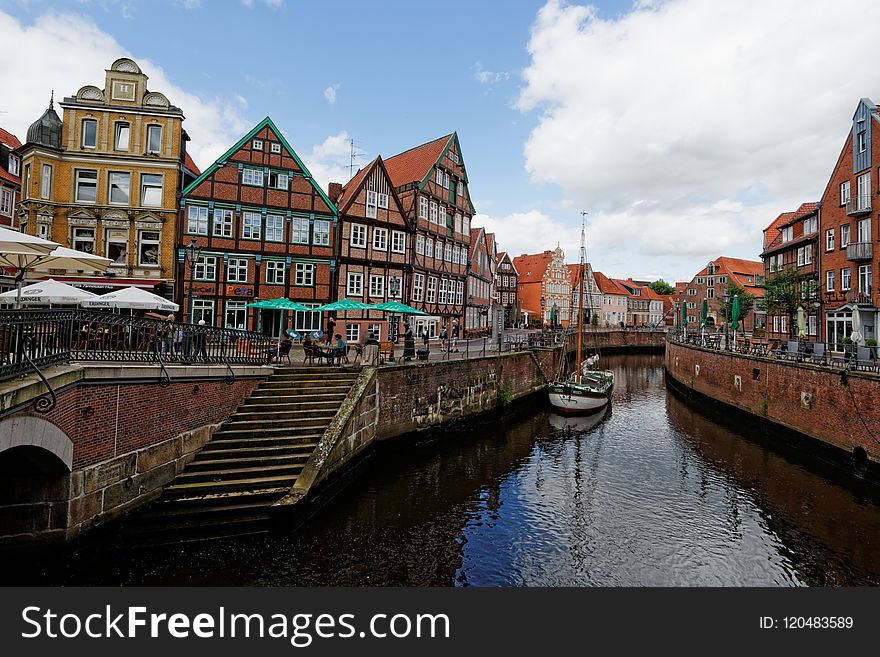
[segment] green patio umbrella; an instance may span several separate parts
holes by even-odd
[[[386,303],[374,304],[369,306],[370,309],[399,314],[426,315],[428,313],[399,302],[384,302]]]
[[[706,327],[708,316],[708,303],[707,299],[702,300],[701,313],[701,329]]]
[[[278,351],[275,353],[280,353],[280,345],[282,337],[284,316],[284,310],[305,311],[311,311],[312,309],[302,304],[297,303],[285,298],[277,298],[275,299],[261,300],[247,304],[248,307],[275,310],[281,310],[279,318],[278,345]]]
[[[740,314],[740,303],[738,295],[735,294],[732,301],[730,314],[731,316],[731,329],[733,333],[733,344],[736,345],[736,333],[739,326]]]
[[[345,299],[337,301],[310,310],[314,312],[331,312],[355,310],[368,310],[375,307],[372,305],[356,301]]]
[[[681,320],[682,326],[686,334],[687,325],[688,321],[688,315],[687,302],[682,300],[681,305]]]
[[[798,338],[802,340],[805,336],[805,323],[804,310],[802,306],[798,306],[797,311]]]

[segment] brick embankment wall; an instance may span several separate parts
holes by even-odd
[[[669,342],[666,348],[665,362],[667,374],[676,386],[686,391],[693,390],[709,398],[740,409],[771,422],[874,463],[880,463],[880,405],[876,402],[880,394],[880,375],[863,372],[847,372],[843,377],[840,370],[823,366],[727,353]]]
[[[664,349],[666,335],[665,331],[617,330],[590,330],[584,333],[584,345],[587,351],[591,353],[597,351],[608,353],[650,352],[659,352]],[[567,339],[567,349],[570,353],[576,350],[576,335],[570,335]]]

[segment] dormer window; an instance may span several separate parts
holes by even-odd
[[[793,237],[793,226],[787,226],[781,230],[782,242],[785,243],[792,241]]]
[[[857,144],[858,152],[862,153],[866,152],[867,148],[867,137],[866,130],[862,129],[857,134]]]
[[[9,153],[8,169],[9,173],[14,176],[19,176],[20,172],[20,161],[18,157]]]
[[[254,139],[252,143],[252,149],[262,151],[263,149],[263,141],[258,139]]]
[[[280,154],[281,152],[281,147],[280,143],[271,143],[270,145],[270,149],[271,153],[276,154]]]

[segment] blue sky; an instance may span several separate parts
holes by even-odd
[[[479,219],[498,234],[500,246],[517,254],[562,245],[571,261],[576,259],[581,209],[591,212],[588,251],[594,268],[615,276],[687,278],[719,254],[757,259],[763,229],[777,214],[820,196],[860,96],[880,95],[880,73],[858,70],[842,79],[843,56],[878,60],[869,18],[853,27],[845,1],[827,17],[815,0],[708,3],[698,0],[615,0],[586,4],[529,1],[365,2],[303,2],[296,0],[128,0],[0,0],[0,24],[9,52],[40,52],[32,68],[9,56],[0,63],[0,82],[16,91],[0,97],[0,125],[21,134],[44,107],[49,88],[68,96],[85,84],[102,84],[104,70],[116,56],[132,56],[151,77],[151,88],[163,92],[186,112],[193,153],[203,169],[263,116],[270,115],[320,181],[347,179],[347,138],[354,138],[365,163],[377,154],[388,156],[455,130],[459,132]],[[803,98],[793,121],[784,118],[786,107]],[[840,35],[829,37],[839,19]],[[789,130],[797,139],[777,138]]]

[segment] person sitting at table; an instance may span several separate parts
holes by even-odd
[[[332,361],[338,359],[340,364],[342,364],[343,360],[347,353],[348,346],[340,334],[335,334],[334,339],[335,337],[336,342],[332,348],[327,352],[328,356],[328,360]]]
[[[319,363],[321,359],[327,356],[327,353],[322,350],[315,342],[313,338],[308,334],[306,334],[302,342],[303,349],[306,356],[310,356],[318,359]]]

